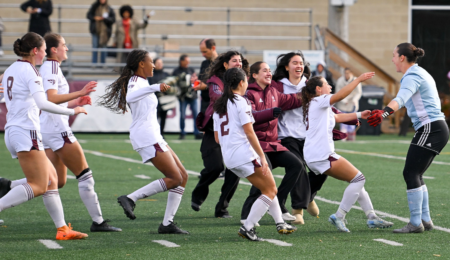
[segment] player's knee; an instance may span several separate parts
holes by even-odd
[[[169,190],[177,187],[181,185],[183,181],[183,177],[179,174],[175,176],[169,178],[166,184],[167,185],[167,189],[169,189]]]
[[[66,183],[66,179],[62,179],[64,180],[58,180],[58,189],[60,189],[64,187]]]
[[[404,178],[405,181],[407,185],[407,189],[412,189],[419,188],[421,185],[420,175],[418,174],[414,174],[414,173],[410,171],[404,170],[403,174]]]
[[[91,191],[94,189],[95,182],[90,169],[88,168],[87,168],[81,172],[77,177],[78,181],[78,186],[80,191],[90,192]]]

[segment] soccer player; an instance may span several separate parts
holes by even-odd
[[[94,179],[91,171],[86,161],[82,148],[73,134],[69,125],[69,116],[65,115],[55,115],[49,112],[43,111],[40,116],[40,120],[41,130],[45,152],[55,168],[58,176],[58,189],[62,188],[66,184],[67,178],[67,168],[69,168],[75,175],[78,180],[78,188],[80,196],[88,211],[91,217],[93,222],[90,228],[91,232],[121,231],[121,229],[110,226],[103,218],[97,195],[94,189]],[[67,59],[67,53],[68,49],[63,37],[55,33],[47,33],[44,37],[46,44],[47,59],[40,68],[39,72],[42,76],[44,90],[46,91],[47,99],[63,108],[87,105],[91,105],[91,98],[87,95],[95,90],[96,82],[90,82],[80,91],[69,93],[69,86],[60,68],[60,63]],[[26,178],[20,180],[12,181],[10,186],[13,187],[26,183]],[[57,190],[48,196],[56,196]]]
[[[81,106],[70,109],[53,104],[46,99],[41,76],[35,66],[41,64],[46,54],[46,45],[44,39],[36,33],[30,32],[14,42],[14,53],[23,58],[15,62],[6,70],[1,84],[6,87],[5,100],[8,111],[7,116],[7,123],[5,127],[5,143],[13,159],[17,158],[26,177],[26,182],[13,188],[4,196],[0,200],[0,212],[4,210],[18,205],[43,194],[44,203],[57,228],[56,240],[69,240],[86,238],[88,234],[73,231],[71,225],[67,226],[64,219],[63,209],[57,188],[58,183],[55,169],[44,152],[40,130],[39,110],[64,115],[72,115],[87,112]]]
[[[223,77],[224,83],[223,95],[214,103],[214,133],[216,142],[220,144],[225,164],[233,173],[242,178],[247,178],[253,185],[259,189],[262,193],[252,206],[249,214],[245,222],[241,227],[238,234],[244,238],[254,241],[262,240],[255,234],[255,225],[260,220],[268,209],[276,222],[277,230],[280,234],[288,234],[294,232],[297,228],[284,222],[281,212],[277,197],[277,190],[274,179],[269,169],[263,150],[259,144],[258,139],[253,129],[253,124],[255,121],[252,115],[252,108],[250,103],[244,96],[248,86],[246,73],[240,68],[227,69]]]
[[[408,115],[411,119],[416,132],[413,138],[407,154],[403,175],[407,188],[407,198],[410,211],[410,222],[404,227],[400,229],[395,229],[393,233],[419,233],[432,230],[434,226],[430,216],[428,190],[422,177],[436,156],[440,153],[447,143],[449,139],[449,130],[445,121],[445,117],[441,110],[440,100],[438,94],[435,81],[427,71],[416,64],[419,57],[423,57],[425,53],[423,49],[416,47],[409,43],[401,43],[394,49],[392,61],[396,67],[397,72],[404,74],[401,80],[401,87],[395,98],[382,110],[373,110],[368,120],[369,124],[373,126],[380,124],[382,120],[396,111],[403,107],[407,108]]]
[[[163,221],[158,228],[158,234],[190,234],[180,228],[172,221],[180,204],[188,178],[186,170],[177,156],[164,140],[160,132],[160,127],[157,120],[157,109],[158,101],[155,92],[159,91],[166,92],[171,87],[164,83],[149,85],[147,78],[153,76],[153,70],[155,66],[148,52],[143,50],[133,50],[128,56],[126,64],[117,80],[107,87],[106,94],[101,97],[100,104],[114,112],[125,113],[128,105],[132,115],[132,123],[130,127],[130,139],[134,150],[141,155],[143,163],[151,162],[165,177],[154,181],[147,185],[127,195],[120,196],[117,201],[122,207],[127,217],[133,220],[136,218],[134,211],[136,201],[162,192],[168,191],[167,205]]]
[[[323,77],[317,76],[310,79],[302,90],[303,112],[303,119],[306,126],[306,136],[304,148],[304,154],[305,160],[310,170],[317,174],[325,174],[334,178],[345,181],[349,183],[345,191],[337,212],[329,217],[329,222],[335,226],[340,232],[350,232],[345,223],[345,216],[357,200],[368,218],[367,223],[369,228],[386,228],[391,227],[393,223],[380,219],[375,213],[369,195],[364,189],[365,179],[364,175],[346,159],[335,153],[332,131],[336,123],[346,122],[358,118],[366,119],[370,114],[369,110],[361,112],[345,114],[337,114],[333,113],[331,106],[349,95],[358,84],[373,77],[375,73],[369,72],[361,75],[334,95],[331,95],[331,87]]]

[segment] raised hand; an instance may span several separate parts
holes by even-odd
[[[361,117],[362,119],[366,119],[371,115],[371,111],[370,110],[366,110],[361,112]]]
[[[375,72],[366,72],[368,73],[364,73],[359,76],[358,79],[361,82],[363,82],[374,77],[375,76]]]
[[[80,92],[81,96],[85,96],[90,94],[89,93],[97,91],[94,89],[97,87],[97,83],[96,81],[92,81],[88,83],[87,83]]]
[[[76,104],[77,106],[92,105],[91,97],[89,96],[81,96],[83,97],[79,97],[76,101],[78,102]]]
[[[160,90],[161,92],[165,92],[169,90],[170,88],[170,86],[164,83],[161,83],[160,86]]]
[[[383,120],[383,116],[384,110],[373,110],[370,114],[370,115],[367,120],[368,124],[374,127],[378,126],[382,121]]]

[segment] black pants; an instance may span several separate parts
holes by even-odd
[[[164,130],[167,116],[168,110],[163,110],[161,105],[159,103],[157,109],[157,114],[160,119],[160,131],[163,136],[164,134]]]
[[[265,153],[269,166],[272,170],[278,167],[284,167],[286,172],[284,177],[278,189],[277,195],[282,212],[287,212],[285,205],[286,200],[289,193],[291,192],[304,168],[301,161],[292,153],[288,151],[282,151],[280,152],[271,152]],[[261,194],[260,190],[253,186],[252,185],[249,195],[244,203],[241,213],[241,219],[247,219],[249,213],[253,204],[256,200]]]
[[[224,169],[222,155],[220,145],[215,142],[213,131],[207,130],[204,134],[200,150],[202,154],[204,168],[201,172],[201,175],[198,183],[192,193],[192,201],[196,204],[201,205],[206,199],[209,193],[209,185],[213,183]],[[215,216],[218,217],[228,213],[227,208],[231,199],[235,192],[239,183],[240,178],[235,175],[234,173],[227,169],[226,170],[224,183],[221,190],[221,195],[215,209]]]

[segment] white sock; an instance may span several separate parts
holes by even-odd
[[[44,204],[54,223],[57,229],[61,227],[66,226],[65,220],[64,219],[64,215],[63,208],[58,190],[54,190],[48,190],[43,196],[43,198]]]
[[[158,179],[128,195],[126,196],[131,199],[135,202],[139,199],[145,198],[167,190],[166,185],[163,179]]]
[[[344,192],[344,194],[338,210],[336,214],[337,217],[343,219],[357,200],[359,196],[359,194],[365,183],[365,179],[364,175],[360,172],[358,172],[356,176],[350,181],[350,183]]]
[[[34,198],[34,193],[31,187],[28,183],[27,183],[17,186],[9,191],[5,196],[0,199],[0,212],[8,208],[16,206]]]
[[[360,192],[357,200],[360,205],[362,208],[368,219],[375,219],[377,216],[375,212],[370,198],[368,193],[367,192],[364,187],[363,187]]]
[[[100,224],[104,221],[101,210],[97,195],[94,189],[95,182],[92,175],[92,173],[90,170],[78,178],[78,184],[79,194],[89,213],[93,221]]]
[[[272,203],[272,199],[271,201],[270,198],[265,195],[261,195],[254,203],[251,208],[250,212],[244,224],[244,227],[248,230],[250,230],[254,228],[255,224],[259,222],[259,221],[264,215],[269,208]],[[281,213],[281,208],[280,211]]]
[[[181,186],[176,187],[176,188],[169,190],[167,204],[165,213],[163,223],[164,226],[168,226],[172,221],[173,223],[173,219],[177,211],[181,201],[182,196],[184,192],[185,188]]]
[[[282,217],[282,213],[277,196],[275,196],[271,203],[269,207],[269,211],[274,220],[276,224],[285,222]]]
[[[28,179],[24,178],[22,179],[11,181],[11,189],[17,186],[27,183],[27,180]]]

